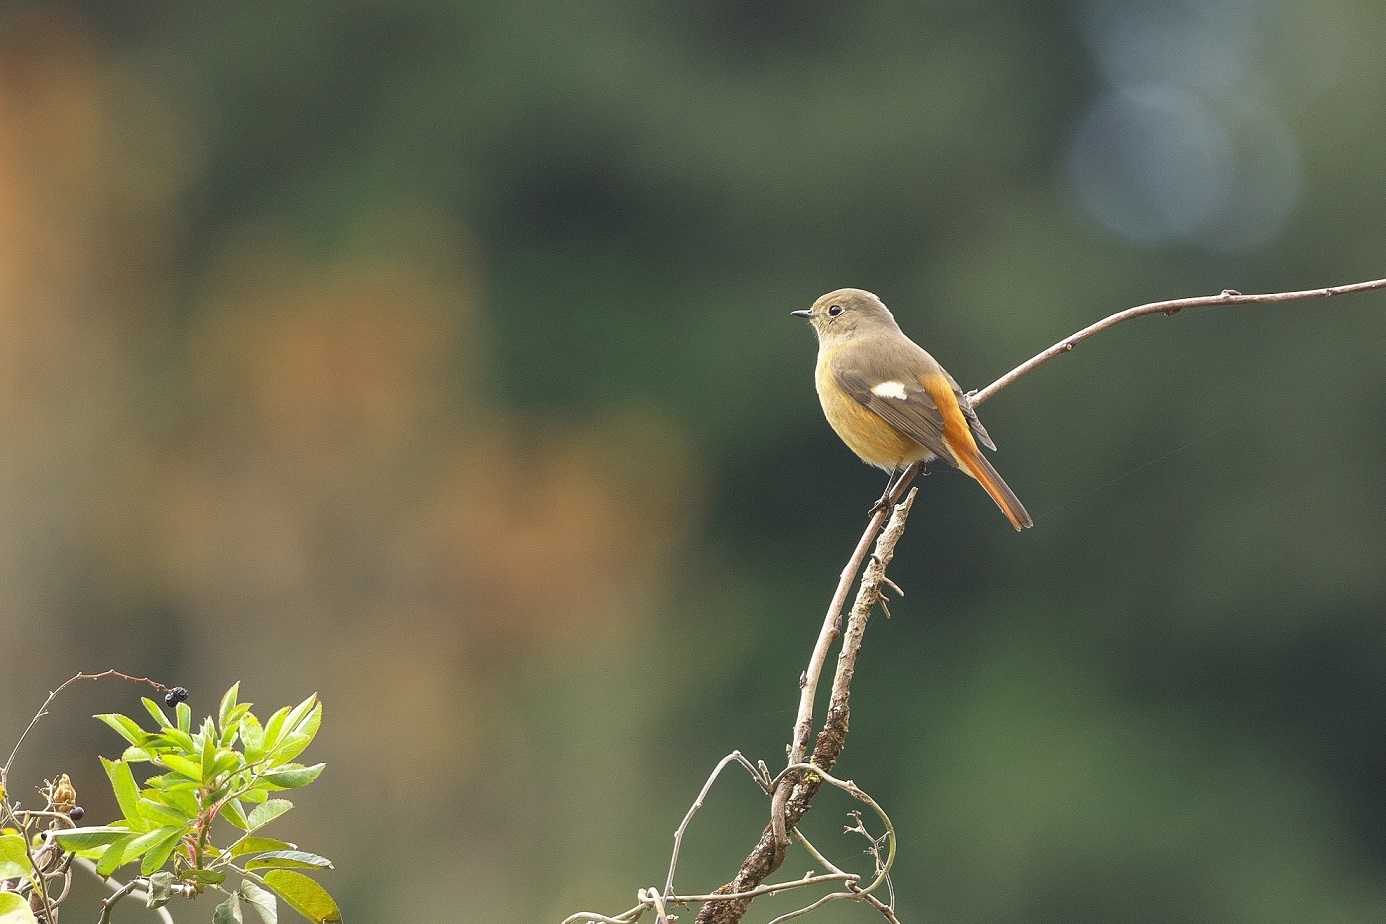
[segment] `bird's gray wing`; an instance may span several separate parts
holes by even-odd
[[[834,379],[854,400],[936,455],[946,460],[952,459],[953,455],[944,442],[942,415],[931,396],[916,382],[883,379],[858,369],[839,369],[834,371]]]

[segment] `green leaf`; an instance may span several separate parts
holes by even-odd
[[[263,853],[249,860],[244,866],[248,870],[267,868],[298,869],[333,869],[332,863],[325,858],[315,854],[294,850],[277,850]]]
[[[111,826],[94,826],[77,828],[54,832],[53,837],[65,850],[74,851],[110,844],[130,834],[128,830]]]
[[[187,825],[182,826],[169,826],[153,833],[165,832],[163,839],[155,841],[148,849],[141,864],[141,875],[148,876],[163,866],[177,845],[180,839],[187,832]]]
[[[319,763],[309,767],[290,765],[278,770],[267,772],[262,778],[282,788],[297,788],[307,785],[317,779],[325,767],[325,763]]]
[[[241,738],[244,745],[245,757],[248,762],[253,762],[263,757],[265,750],[265,731],[257,717],[252,714],[247,714],[241,723]]]
[[[236,893],[232,893],[228,898],[214,909],[212,924],[244,924],[240,905],[240,896]]]
[[[27,900],[15,892],[0,892],[0,924],[37,924],[36,918],[30,909]]]
[[[266,751],[273,751],[279,742],[284,730],[284,725],[290,711],[290,707],[282,707],[273,714],[265,725],[264,730],[264,747]]]
[[[132,745],[123,752],[120,759],[126,763],[145,762],[149,762],[151,758],[150,754],[144,748]]]
[[[222,806],[221,813],[229,822],[243,830],[250,830],[250,825],[240,800],[234,799],[228,801]]]
[[[139,803],[139,811],[144,817],[157,824],[166,825],[183,825],[189,822],[197,814],[187,815],[176,809],[149,798],[140,798]]]
[[[109,845],[99,859],[96,865],[97,874],[104,878],[112,875],[114,871],[124,864],[126,852],[138,835],[134,834],[127,834]]]
[[[282,731],[277,743],[272,746],[267,743],[267,747],[280,761],[288,761],[306,749],[316,735],[321,723],[322,707],[314,694],[297,707],[285,718]]]
[[[99,714],[94,717],[102,721],[113,729],[132,745],[139,744],[140,740],[148,734],[136,723],[132,719],[120,714]]]
[[[293,709],[285,721],[284,728],[291,733],[314,735],[321,720],[321,705],[316,698],[318,694],[314,693]]]
[[[242,793],[242,798],[244,802],[255,804],[262,804],[268,800],[268,787],[263,787],[258,782],[255,787]]]
[[[214,769],[218,753],[218,749],[215,736],[208,733],[203,739],[200,757],[200,779],[204,781],[212,780],[214,774]]]
[[[185,881],[189,880],[210,885],[218,885],[225,881],[226,873],[219,869],[192,869],[184,873],[180,878]]]
[[[297,849],[295,844],[276,839],[258,836],[246,836],[231,846],[229,853],[232,858],[248,854],[268,851],[291,850]]]
[[[196,789],[196,784],[188,783],[182,783],[171,786],[160,787],[159,792],[165,803],[172,806],[181,812],[188,818],[194,818],[200,813],[201,807],[195,795]]]
[[[189,733],[180,729],[173,728],[165,730],[164,734],[174,745],[182,751],[184,755],[194,755],[198,752],[196,745]]]
[[[292,733],[285,736],[281,742],[272,753],[276,763],[289,762],[299,755],[311,744],[312,736],[300,733]]]
[[[181,829],[177,826],[164,826],[136,836],[125,848],[124,862],[131,862],[145,854],[159,845],[172,834],[177,834]]]
[[[116,799],[124,817],[135,831],[142,832],[148,829],[149,825],[138,812],[139,790],[129,766],[124,760],[111,761],[102,757],[101,762],[112,785]]]
[[[238,891],[246,901],[254,908],[262,920],[264,924],[277,924],[277,901],[272,893],[249,880],[244,880]]]
[[[194,762],[183,756],[176,754],[168,753],[159,755],[158,761],[171,770],[191,780],[201,782],[201,764]]]
[[[231,711],[237,705],[240,682],[236,681],[224,694],[220,702],[218,714],[218,720],[220,727],[224,730],[232,724]]]
[[[142,697],[142,703],[150,714],[161,727],[166,728],[172,727],[172,724],[163,712],[162,708],[153,701],[147,697]]]
[[[263,877],[268,886],[304,917],[316,924],[341,924],[341,914],[335,902],[323,887],[303,874],[288,870],[273,870]]]
[[[185,702],[181,702],[177,704],[175,711],[178,729],[186,734],[191,732],[191,707]]]
[[[221,774],[239,770],[245,765],[244,759],[240,753],[223,746],[219,751],[218,755],[213,765],[212,774],[206,778],[208,779]]]
[[[31,879],[32,868],[25,849],[25,840],[20,834],[0,836],[0,880],[25,878]]]
[[[271,799],[255,807],[250,813],[248,817],[249,826],[248,830],[256,830],[283,814],[293,807],[290,801],[282,799]]]

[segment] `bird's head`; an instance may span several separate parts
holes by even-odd
[[[793,315],[807,319],[814,329],[821,344],[831,345],[878,332],[898,332],[899,328],[892,314],[877,296],[861,289],[843,288],[826,294],[817,299],[811,308],[792,311]]]

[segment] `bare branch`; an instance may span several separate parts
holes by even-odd
[[[1278,293],[1246,295],[1231,289],[1224,290],[1221,294],[1153,302],[1114,313],[1062,340],[1023,363],[986,387],[970,394],[971,402],[974,406],[984,402],[1018,379],[1056,356],[1069,352],[1086,339],[1117,324],[1138,317],[1155,314],[1174,315],[1184,310],[1238,305],[1269,304],[1328,297],[1336,295],[1386,289],[1386,278],[1370,281],[1323,288]]]
[[[0,769],[0,787],[8,791],[8,779],[12,764],[24,740],[43,717],[48,714],[47,709],[58,695],[69,685],[79,680],[95,680],[110,676],[118,677],[129,681],[147,684],[164,693],[169,692],[169,688],[148,678],[138,678],[112,669],[97,673],[79,673],[65,681],[52,691],[16,742],[8,758]]]
[[[104,885],[113,890],[114,894],[103,902],[103,915],[109,915],[109,907],[126,894],[132,894],[137,898],[143,898],[146,894],[143,890],[142,885],[145,880],[137,878],[126,884],[122,884],[115,880],[104,876],[97,872],[95,861],[79,857],[75,861],[75,865],[87,871]],[[164,924],[174,924],[174,920],[167,908],[162,906],[153,910]]]
[[[805,773],[803,760],[792,760],[776,786],[770,823],[734,878],[718,891],[726,896],[752,890],[781,865],[790,841],[787,831],[799,822],[845,744],[849,715],[850,685],[867,620],[880,599],[884,576],[916,495],[911,489],[904,500],[890,509],[890,518],[883,531],[879,525],[886,513],[876,513],[855,552],[838,590],[843,600],[878,530],[880,534],[862,579],[843,637],[824,726],[816,740],[811,761],[812,772]],[[749,906],[749,899],[723,899],[707,903],[697,915],[697,924],[736,924]],[[824,632],[835,630],[841,604],[837,603],[824,622]],[[900,490],[904,490],[914,468],[901,479]],[[816,646],[813,657],[816,662],[820,655]],[[821,672],[822,662],[816,663],[816,671]]]

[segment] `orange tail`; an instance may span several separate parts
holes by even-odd
[[[961,468],[979,482],[1011,522],[1017,531],[1033,525],[1033,521],[1021,502],[995,469],[976,447],[964,447],[961,452],[954,448],[954,454]]]

